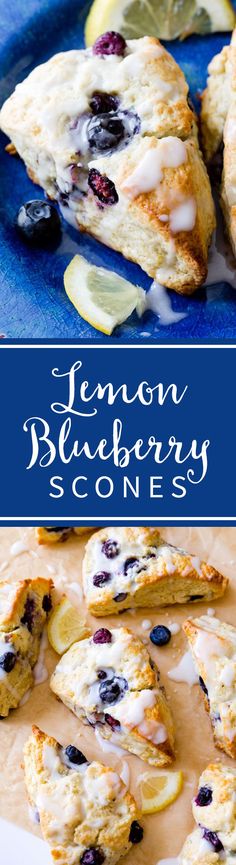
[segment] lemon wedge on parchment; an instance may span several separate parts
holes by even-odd
[[[63,596],[60,602],[55,607],[50,617],[48,624],[48,638],[51,646],[58,654],[62,654],[75,642],[90,636],[91,631],[86,624],[85,620],[81,616],[77,609],[72,605],[67,597]]]
[[[141,778],[139,786],[141,797],[141,806],[143,814],[150,814],[155,813],[164,809],[175,800],[181,791],[183,783],[183,776],[181,771],[173,772],[162,770],[157,774],[145,773]]]

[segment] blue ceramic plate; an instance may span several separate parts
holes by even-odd
[[[30,339],[92,339],[106,341],[106,337],[96,331],[81,319],[67,298],[63,286],[63,273],[72,256],[78,251],[97,265],[104,265],[148,289],[151,281],[140,268],[125,261],[123,257],[83,234],[79,234],[65,223],[62,243],[55,253],[29,250],[19,239],[14,226],[15,214],[23,201],[44,195],[27,177],[24,166],[18,159],[11,158],[3,151],[7,139],[0,135],[0,215],[0,332],[9,338]],[[11,93],[17,83],[25,77],[34,66],[46,60],[55,52],[83,46],[84,23],[90,4],[75,0],[0,0],[0,62],[1,66],[0,103]],[[112,335],[123,342],[131,339],[163,341],[168,340],[194,341],[209,339],[236,339],[236,298],[234,289],[221,282],[216,289],[201,289],[191,299],[179,297],[170,291],[172,305],[175,310],[187,313],[187,317],[172,326],[161,327],[157,317],[151,312],[146,313],[141,323],[135,315]],[[193,37],[183,42],[168,43],[168,47],[182,68],[189,83],[192,98],[197,102],[197,94],[205,86],[207,66],[212,57],[230,38],[230,33],[207,37]]]

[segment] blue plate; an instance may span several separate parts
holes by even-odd
[[[81,319],[67,298],[63,286],[63,273],[73,254],[79,252],[98,265],[102,264],[148,289],[151,281],[139,267],[125,261],[122,256],[83,234],[77,232],[65,223],[61,245],[55,253],[29,250],[20,240],[14,227],[15,214],[23,201],[44,195],[27,177],[23,163],[19,159],[10,158],[4,151],[6,140],[2,134],[0,142],[1,155],[0,170],[0,332],[9,339],[89,339],[106,341],[106,337],[96,331]],[[57,51],[83,47],[84,23],[90,4],[74,0],[0,0],[0,59],[1,65],[0,104],[8,97],[17,83],[25,77],[34,66],[46,60]],[[158,318],[151,312],[146,313],[141,323],[134,315],[113,334],[115,340],[168,341],[228,340],[236,338],[236,293],[228,284],[220,283],[216,290],[201,289],[191,298],[180,297],[170,291],[171,300],[174,310],[187,313],[186,317],[176,324],[166,327],[160,326]],[[207,66],[213,56],[230,38],[230,33],[206,37],[192,37],[183,43],[173,42],[167,46],[183,69],[190,86],[191,95],[197,105],[199,92],[205,87]]]

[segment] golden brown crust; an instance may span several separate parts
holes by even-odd
[[[127,853],[131,846],[129,839],[131,824],[141,816],[132,795],[125,788],[118,775],[108,767],[98,762],[83,764],[83,772],[71,764],[66,763],[64,750],[55,739],[43,733],[37,727],[33,727],[32,734],[24,749],[26,785],[31,806],[39,811],[41,831],[46,841],[50,844],[53,861],[61,861],[65,865],[77,865],[86,849],[95,846],[102,850],[109,865],[115,865],[119,858]]]
[[[199,599],[210,601],[223,595],[229,581],[213,567],[193,556],[166,543],[157,530],[143,527],[126,528],[108,527],[97,532],[87,542],[83,564],[83,582],[85,598],[89,611],[96,616],[118,614],[120,610],[132,607],[165,606],[175,603],[185,603]],[[108,561],[102,552],[103,544],[109,539],[114,539],[119,550],[119,555],[113,559]],[[99,588],[93,584],[94,575],[101,570],[111,571],[111,579]],[[128,574],[124,574],[124,565],[129,557],[137,557],[138,567],[133,567]],[[120,599],[119,594],[126,595]]]

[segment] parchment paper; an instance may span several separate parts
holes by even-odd
[[[184,771],[184,788],[179,798],[164,811],[144,818],[144,839],[141,845],[134,848],[126,858],[127,865],[156,865],[159,859],[178,855],[187,833],[192,829],[191,799],[196,788],[199,775],[209,760],[220,759],[232,765],[232,761],[214,747],[210,724],[198,685],[191,688],[185,684],[177,684],[168,678],[167,671],[175,667],[186,648],[186,640],[182,633],[178,633],[166,647],[156,649],[149,640],[150,653],[159,665],[174,717],[176,732],[176,761],[172,767]],[[40,828],[34,825],[29,818],[22,768],[22,749],[33,722],[64,744],[73,743],[86,753],[87,759],[99,758],[103,762],[119,769],[124,760],[130,769],[130,787],[139,801],[137,778],[146,771],[154,771],[148,764],[128,754],[122,758],[112,753],[101,753],[92,728],[83,726],[51,693],[48,681],[34,688],[29,700],[20,708],[12,712],[8,719],[0,722],[0,816],[40,836]],[[59,593],[66,589],[72,601],[81,609],[81,599],[74,589],[69,589],[69,583],[81,584],[81,565],[86,536],[70,538],[66,543],[50,547],[37,546],[33,528],[1,528],[0,533],[0,580],[7,578],[13,581],[20,578],[39,575],[52,577]],[[224,599],[214,603],[216,615],[227,622],[236,625],[236,528],[169,528],[161,530],[162,535],[169,541],[210,562],[230,578],[230,586]],[[113,626],[127,625],[141,636],[148,638],[149,632],[144,632],[140,624],[146,617],[154,624],[177,622],[181,623],[188,615],[200,615],[207,612],[207,604],[200,603],[181,607],[171,607],[166,610],[148,609],[99,620],[87,617],[93,630],[102,625]],[[49,676],[59,658],[53,651],[48,648],[45,658]],[[10,552],[12,544],[19,539],[25,543],[27,551],[15,557]]]

